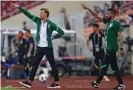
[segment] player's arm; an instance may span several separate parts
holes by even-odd
[[[90,51],[92,51],[91,47],[90,46],[90,42],[92,38],[91,39],[92,35],[90,35],[86,42],[87,46]]]
[[[119,39],[120,45],[120,55],[123,57],[125,55],[123,49],[123,37],[122,32],[118,32]]]
[[[65,34],[63,30],[54,23],[52,22],[51,21],[53,29],[54,30],[59,33],[55,34],[57,35],[54,35],[52,39],[56,39],[61,37]]]
[[[83,4],[81,4],[82,8],[88,10],[93,16],[102,21],[103,19],[103,17],[96,12],[90,9],[90,8]]]
[[[115,28],[117,32],[119,38],[120,46],[120,52],[121,56],[124,56],[123,45],[123,39],[122,30],[119,22],[117,21],[115,21]]]
[[[38,17],[33,15],[29,12],[23,8],[16,4],[12,3],[12,8],[17,8],[22,12],[29,18],[35,22],[36,23],[37,23]]]
[[[90,44],[89,46],[90,41],[91,40],[87,39],[86,43],[89,50],[90,50]]]
[[[120,49],[123,48],[123,37],[122,32],[118,32],[119,39],[120,45]]]
[[[123,48],[123,35],[122,34],[123,30],[122,30],[119,22],[117,21],[115,21],[115,28],[118,35],[119,40],[120,44],[120,48]]]

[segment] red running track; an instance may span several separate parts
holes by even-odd
[[[115,77],[110,76],[109,79],[110,77],[110,81],[108,82],[103,80],[101,83],[99,88],[97,89],[93,88],[89,85],[88,84],[88,83],[93,81],[97,78],[96,77],[88,76],[72,76],[68,77],[69,76],[60,78],[60,82],[61,88],[59,89],[53,89],[56,90],[112,90],[113,87],[117,86],[117,82],[115,78]],[[1,84],[3,84],[0,86],[4,87],[9,86],[9,85],[13,87],[14,88],[21,88],[18,90],[52,90],[45,87],[48,87],[46,86],[52,83],[52,78],[50,77],[47,82],[46,84],[42,84],[38,81],[40,80],[35,80],[33,84],[32,83],[32,87],[31,89],[25,88],[17,82],[20,80],[11,80],[3,78],[0,80],[2,80]],[[123,78],[125,86],[126,84],[126,89],[124,90],[133,90],[133,77],[131,76],[124,76]]]

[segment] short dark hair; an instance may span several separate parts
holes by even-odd
[[[46,14],[47,12],[47,17],[49,17],[49,10],[46,8],[42,8],[39,10],[44,10],[45,12]]]
[[[108,9],[107,10],[107,11],[111,11],[111,13],[113,13],[115,17],[116,13],[116,10],[114,8],[110,8]]]
[[[25,32],[29,32],[27,33],[31,34],[31,31],[29,30],[25,30]]]
[[[20,34],[24,35],[23,31],[19,31],[18,33],[22,33]]]
[[[95,27],[99,28],[99,25],[96,23],[95,23],[91,25],[93,26],[91,27]]]

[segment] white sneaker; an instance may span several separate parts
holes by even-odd
[[[38,76],[35,76],[34,79],[38,79]]]
[[[115,90],[125,90],[126,87],[124,86],[126,85],[120,84],[116,87],[112,89]]]
[[[104,81],[110,81],[108,77],[106,76],[102,77],[106,80]]]

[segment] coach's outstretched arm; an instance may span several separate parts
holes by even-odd
[[[29,18],[35,22],[36,23],[37,23],[38,17],[33,15],[23,8],[16,4],[12,3],[12,8],[17,8],[22,12]]]
[[[92,15],[100,20],[103,20],[103,17],[96,12],[90,9],[90,8],[83,4],[81,4],[82,8],[88,10]]]

